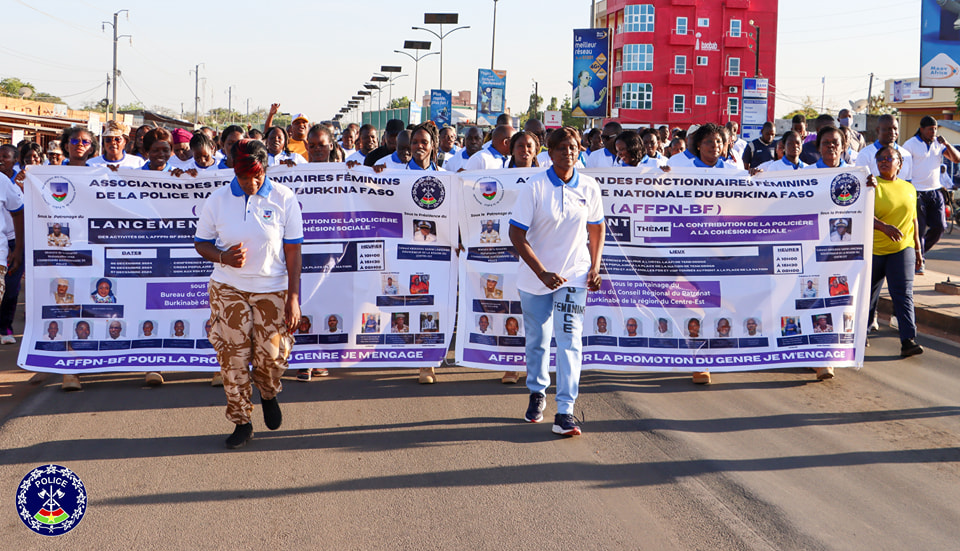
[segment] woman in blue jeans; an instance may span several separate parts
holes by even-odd
[[[581,337],[587,290],[599,290],[601,280],[599,272],[605,229],[599,185],[594,178],[579,173],[575,167],[580,151],[580,132],[568,126],[552,132],[546,141],[553,167],[530,178],[518,197],[510,222],[509,237],[522,260],[517,275],[517,285],[521,300],[526,337],[527,386],[531,393],[525,420],[532,423],[541,422],[545,405],[545,392],[550,383],[549,366],[551,337],[556,336],[557,410],[552,431],[558,435],[574,436],[582,433],[572,413],[578,392],[582,353]]]
[[[885,146],[876,153],[877,168],[880,175],[877,179],[874,209],[874,238],[872,268],[872,283],[869,320],[875,319],[880,293],[885,279],[893,305],[901,341],[901,358],[921,354],[924,350],[915,340],[917,335],[913,297],[913,284],[915,271],[923,264],[922,250],[917,225],[917,192],[913,185],[897,177],[902,163],[900,152],[892,146]]]

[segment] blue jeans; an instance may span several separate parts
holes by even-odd
[[[945,199],[940,190],[917,192],[917,217],[919,234],[924,253],[932,249],[935,244],[939,241],[946,228]]]
[[[915,271],[916,253],[914,247],[909,247],[897,253],[886,255],[873,255],[872,264],[872,282],[869,319],[874,321],[884,279],[886,279],[888,289],[893,305],[901,341],[917,338],[913,294],[913,284]]]
[[[537,392],[545,395],[550,382],[550,339],[555,336],[557,345],[556,364],[556,398],[558,414],[573,414],[575,401],[578,395],[582,356],[582,344],[581,339],[587,290],[583,288],[563,287],[552,293],[537,295],[519,291],[525,327],[527,386],[531,393]]]

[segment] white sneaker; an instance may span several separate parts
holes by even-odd
[[[13,345],[17,344],[17,342],[16,338],[12,335],[3,335],[0,339],[0,344],[7,345]]]

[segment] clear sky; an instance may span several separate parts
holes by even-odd
[[[228,106],[228,87],[233,86],[233,108],[243,113],[249,100],[251,111],[278,101],[285,112],[304,112],[313,120],[331,118],[382,65],[401,65],[408,76],[395,81],[393,96],[413,96],[414,61],[395,52],[407,40],[432,40],[437,50],[436,38],[411,26],[422,26],[424,12],[459,12],[461,24],[471,28],[454,32],[444,42],[444,88],[476,91],[477,68],[490,66],[494,0],[391,0],[167,1],[3,0],[4,33],[0,43],[0,77],[17,77],[34,84],[41,91],[60,96],[73,108],[105,98],[105,83],[112,66],[112,28],[101,29],[101,21],[111,21],[114,10],[129,9],[129,18],[119,17],[119,33],[132,35],[132,44],[125,38],[118,43],[119,66],[124,76],[117,91],[119,105],[139,100],[148,107],[193,110],[195,64],[200,64],[202,109]],[[868,75],[875,72],[874,93],[886,78],[917,77],[919,69],[920,0],[785,0],[780,2],[776,101],[775,112],[778,117],[795,108],[809,95],[819,109],[822,88],[821,78],[825,77],[825,108],[836,110],[867,95]],[[507,104],[515,113],[526,109],[535,81],[544,100],[569,94],[572,60],[572,29],[589,27],[590,0],[498,0],[495,67],[507,71]],[[439,56],[433,55],[419,62],[418,97],[439,83]],[[384,106],[391,92],[384,91]]]

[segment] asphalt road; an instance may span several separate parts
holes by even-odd
[[[587,372],[577,410],[585,413],[584,436],[566,440],[553,436],[548,423],[536,425],[520,422],[528,398],[524,386],[501,386],[495,373],[454,368],[442,371],[439,385],[419,386],[412,370],[335,372],[330,378],[305,384],[289,380],[280,396],[286,421],[278,431],[266,431],[256,408],[254,441],[243,450],[227,451],[222,442],[232,427],[223,417],[223,391],[208,386],[208,376],[174,373],[160,389],[143,388],[141,375],[109,374],[85,376],[84,391],[66,394],[53,384],[26,399],[0,427],[0,531],[5,549],[562,549],[956,549],[960,536],[960,382],[957,346],[924,339],[926,354],[900,361],[896,334],[888,328],[872,341],[864,370],[841,370],[833,381],[816,382],[811,372],[790,370],[715,375],[712,387],[695,387],[684,374]],[[13,502],[18,482],[31,468],[52,461],[79,473],[89,493],[89,510],[80,525],[68,534],[50,539],[33,534],[19,522]],[[546,415],[555,412],[551,395]]]
[[[960,227],[955,227],[952,233],[948,234],[945,233],[941,239],[927,255],[926,260],[926,265],[931,269],[942,273],[954,275],[960,277]]]

